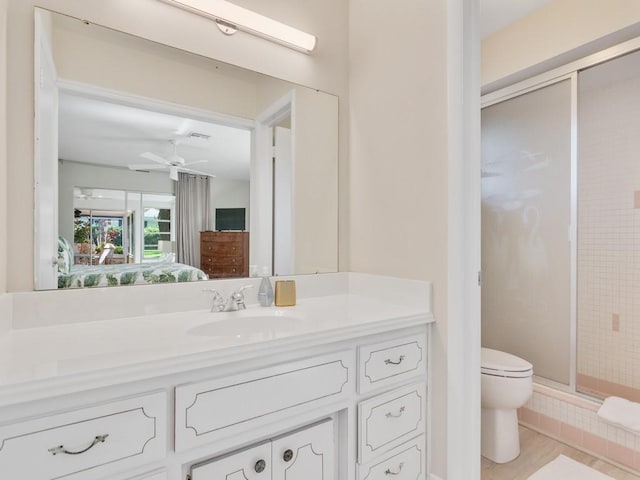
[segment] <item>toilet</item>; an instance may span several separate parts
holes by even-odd
[[[517,409],[525,405],[532,395],[532,379],[533,371],[532,364],[514,355],[501,351],[485,348],[481,348],[481,405],[482,409],[481,426],[481,455],[496,463],[506,463],[516,458],[520,452],[520,448],[517,413]]]

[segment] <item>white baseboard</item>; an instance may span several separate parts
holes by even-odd
[[[444,480],[434,474],[430,474],[430,480]]]

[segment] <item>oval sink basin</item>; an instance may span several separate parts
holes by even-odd
[[[224,318],[216,319],[189,329],[186,333],[190,335],[265,339],[283,337],[308,328],[308,323],[303,317],[290,314],[285,314],[274,312],[263,314],[245,314],[245,312],[231,312],[228,317],[226,313]]]

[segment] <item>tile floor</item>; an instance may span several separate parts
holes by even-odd
[[[507,464],[496,464],[482,457],[482,480],[525,480],[537,470],[561,454],[587,465],[617,480],[640,480],[640,476],[632,474],[596,458],[543,435],[524,427],[520,427],[521,454],[518,458]]]

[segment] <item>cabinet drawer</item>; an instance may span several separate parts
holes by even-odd
[[[426,447],[424,434],[408,443],[399,446],[380,458],[368,464],[358,465],[358,480],[388,480],[390,477],[399,480],[417,480],[425,478],[426,462],[425,447]]]
[[[22,478],[31,480],[74,479],[91,479],[130,469],[166,457],[166,393],[160,392],[74,411],[42,417],[0,427],[0,470],[3,478]]]
[[[360,462],[364,463],[417,435],[424,433],[425,429],[426,397],[426,383],[420,383],[391,391],[360,403],[358,409],[359,440],[358,445]]]
[[[426,374],[426,339],[424,335],[415,335],[391,341],[359,347],[358,354],[358,392],[363,393],[401,381],[415,375]]]
[[[245,431],[249,428],[288,417],[293,414],[313,408],[319,404],[337,401],[353,391],[353,354],[350,350],[289,363],[225,378],[176,387],[176,427],[175,450],[181,451],[217,440],[223,436]]]

